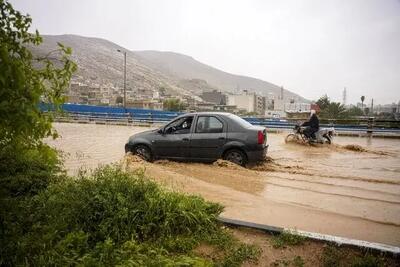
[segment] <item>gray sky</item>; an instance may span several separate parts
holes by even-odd
[[[104,38],[123,46],[131,50],[152,50],[173,51],[189,55],[202,62],[228,72],[259,78],[282,86],[309,99],[315,99],[326,93],[332,100],[341,101],[342,88],[346,87],[348,102],[358,102],[361,95],[365,95],[367,104],[373,98],[376,103],[392,103],[400,100],[400,0],[292,0],[282,1],[244,0],[240,1],[228,0],[157,0],[71,0],[67,1],[55,0],[10,0],[16,8],[32,16],[34,29],[38,29],[43,34],[74,34]]]

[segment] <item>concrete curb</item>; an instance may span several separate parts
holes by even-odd
[[[400,254],[400,247],[397,247],[380,243],[377,243],[347,238],[329,235],[298,230],[286,228],[272,226],[244,221],[221,217],[218,217],[218,220],[224,224],[232,226],[244,227],[264,231],[271,233],[281,233],[285,231],[309,238],[315,240],[324,241],[334,243],[340,245],[346,245],[353,246],[366,249],[371,249],[383,252],[393,253],[394,255],[399,256]]]

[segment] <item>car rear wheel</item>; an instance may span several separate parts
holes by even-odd
[[[138,155],[141,158],[147,161],[151,162],[153,159],[151,151],[147,146],[143,145],[137,145],[139,146],[135,146],[132,152],[133,152],[134,155]]]
[[[226,160],[242,166],[245,166],[247,162],[247,158],[245,154],[241,151],[236,149],[234,149],[226,152],[223,158]]]

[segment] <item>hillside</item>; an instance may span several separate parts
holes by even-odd
[[[280,93],[280,87],[262,80],[227,73],[197,61],[191,57],[171,52],[147,51],[129,51],[118,45],[104,39],[84,37],[75,35],[59,35],[55,36],[43,36],[44,40],[41,46],[32,48],[36,55],[44,55],[57,48],[57,41],[73,49],[73,59],[78,65],[78,71],[74,79],[82,82],[103,85],[108,84],[123,87],[123,55],[116,50],[120,49],[127,52],[127,90],[158,90],[162,87],[167,89],[169,93],[185,95],[200,94],[204,90],[216,89],[226,92],[233,92],[239,89],[245,89],[267,95],[271,93],[278,97]],[[291,98],[300,99],[304,98],[284,89],[284,96],[287,100]]]
[[[78,64],[78,70],[73,79],[77,81],[89,84],[108,85],[112,85],[123,88],[123,54],[117,51],[119,49],[127,52],[127,91],[134,89],[157,90],[161,87],[168,88],[176,93],[181,94],[186,93],[177,87],[166,77],[162,74],[140,63],[137,58],[136,54],[116,44],[103,39],[84,37],[73,35],[61,35],[57,36],[43,36],[44,42],[38,47],[31,48],[36,55],[45,55],[49,52],[57,48],[57,41],[73,49],[72,59]]]
[[[217,69],[197,61],[191,57],[184,55],[171,52],[149,51],[137,51],[136,53],[139,57],[140,62],[162,73],[178,80],[181,79],[200,79],[205,81],[212,86],[226,92],[235,92],[238,90],[244,90],[244,89],[264,95],[271,93],[276,96],[280,95],[281,89],[280,87],[271,83],[261,80],[249,77],[231,74]],[[284,98],[288,99],[292,98],[305,100],[302,97],[287,90],[284,90]]]

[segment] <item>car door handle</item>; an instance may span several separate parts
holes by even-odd
[[[225,140],[225,137],[220,137],[217,139],[221,140]]]
[[[182,141],[189,141],[189,138],[183,138]]]

